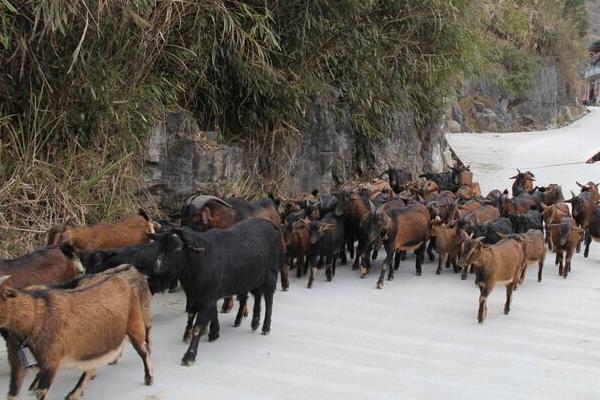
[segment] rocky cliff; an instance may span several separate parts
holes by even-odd
[[[221,141],[216,133],[201,132],[193,118],[184,113],[168,113],[161,122],[151,130],[146,141],[145,168],[144,180],[148,191],[164,207],[176,209],[184,198],[198,192],[226,195],[240,191],[240,186],[258,185],[263,181],[277,177],[273,185],[278,191],[291,195],[317,188],[324,192],[330,192],[355,179],[368,179],[382,172],[388,164],[407,168],[416,174],[425,171],[440,171],[451,162],[450,151],[439,124],[430,127],[424,132],[419,132],[415,126],[413,111],[409,108],[394,113],[392,134],[381,141],[358,141],[350,127],[350,113],[333,109],[339,99],[339,92],[332,91],[318,99],[306,114],[304,126],[295,141],[287,145],[285,151],[275,151],[275,155],[258,154],[243,146],[229,146]],[[264,162],[260,162],[262,158],[274,158]]]
[[[537,74],[533,83],[532,88],[525,96],[519,97],[512,95],[503,89],[497,84],[485,80],[467,83],[457,96],[447,116],[447,121],[448,130],[455,132],[504,132],[534,130],[541,130],[559,126],[573,119],[581,110],[576,104],[575,91],[564,78],[558,66],[554,60],[548,58]]]

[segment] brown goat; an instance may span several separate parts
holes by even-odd
[[[11,284],[17,288],[23,288],[32,285],[37,285],[52,284],[66,281],[71,279],[83,268],[74,254],[74,249],[69,245],[63,244],[59,246],[49,246],[10,260],[0,260],[0,276],[7,275],[11,275]]]
[[[576,226],[574,221],[571,217],[566,217],[561,219],[560,223],[553,223],[546,226],[549,232],[552,244],[553,251],[556,253],[556,258],[555,265],[559,267],[559,276],[566,278],[571,269],[571,263],[572,257],[578,246],[579,246],[584,234],[584,230]]]
[[[292,263],[296,260],[296,273],[298,278],[306,274],[308,266],[308,253],[310,246],[310,240],[309,227],[310,221],[304,220],[300,220],[291,224],[287,224],[284,228],[284,237],[286,245],[286,270],[292,267]]]
[[[59,246],[51,246],[34,251],[12,260],[0,260],[0,276],[10,276],[10,284],[16,288],[22,288],[33,285],[46,285],[55,284],[67,281],[73,278],[82,266],[74,256],[74,249],[69,245],[63,244]],[[16,397],[24,377],[24,370],[17,355],[17,340],[4,331],[1,335],[6,339],[8,358],[11,369],[9,396]]]
[[[541,206],[543,210],[542,217],[546,224],[546,242],[550,250],[552,250],[552,243],[549,232],[547,228],[547,224],[558,224],[564,218],[570,216],[570,211],[568,205],[565,203],[559,203],[549,206],[542,204]]]
[[[460,249],[458,231],[455,220],[447,224],[438,216],[431,222],[431,237],[435,238],[436,248],[439,255],[438,266],[435,274],[441,274],[442,270],[442,266],[444,263],[447,269],[452,264],[455,273],[459,271],[457,264],[457,259]]]
[[[77,385],[68,395],[66,399],[76,399],[80,397],[84,387],[92,378],[97,367],[113,361],[120,352],[126,338],[128,337],[144,363],[146,385],[152,385],[152,369],[146,342],[146,326],[144,320],[144,313],[138,293],[131,285],[128,279],[120,274],[115,274],[87,286],[70,290],[50,289],[15,289],[10,285],[8,276],[0,278],[0,328],[4,329],[23,344],[30,348],[37,361],[40,370],[36,393],[38,400],[45,399],[59,368],[62,367],[79,369],[84,371]]]
[[[53,228],[48,232],[48,245],[63,243],[70,243],[77,251],[89,251],[110,249],[147,243],[150,242],[148,235],[154,233],[154,225],[152,221],[144,211],[140,209],[138,215],[131,216],[112,224],[85,225],[81,226],[61,225]]]
[[[394,256],[396,252],[405,251],[414,251],[416,255],[416,275],[420,276],[422,273],[421,266],[424,260],[424,255],[427,242],[429,237],[430,223],[429,211],[425,205],[418,203],[413,203],[403,208],[390,210],[388,214],[383,213],[385,220],[385,229],[387,232],[387,237],[384,241],[384,246],[386,250],[386,258],[382,265],[380,275],[377,284],[378,289],[383,287],[386,269],[389,269],[388,276],[388,280],[393,279],[394,269],[391,264]]]
[[[523,244],[523,250],[525,254],[525,263],[519,281],[519,285],[523,283],[526,273],[527,266],[537,263],[539,268],[538,271],[538,282],[542,282],[542,276],[543,268],[546,256],[546,249],[543,232],[536,229],[529,229],[526,233],[518,235],[517,240]]]
[[[575,183],[580,187],[582,193],[583,192],[589,192],[593,195],[592,196],[591,200],[595,203],[597,203],[600,199],[600,194],[598,188],[598,184],[590,181],[587,184],[583,185],[578,182]]]
[[[487,316],[487,298],[497,283],[506,284],[506,300],[503,312],[508,315],[513,292],[519,281],[522,269],[525,263],[525,257],[522,244],[512,239],[504,239],[493,245],[488,245],[481,242],[482,238],[472,239],[466,233],[461,232],[463,241],[460,262],[463,266],[472,265],[476,276],[476,283],[480,289],[478,317],[478,322],[482,324]]]
[[[534,187],[533,181],[535,181],[535,177],[533,173],[529,171],[525,172],[521,172],[517,168],[518,174],[508,179],[514,179],[512,187],[512,193],[513,197],[516,196],[522,192],[527,192],[529,193],[533,191]]]

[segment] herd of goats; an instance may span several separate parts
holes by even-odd
[[[307,288],[314,286],[317,270],[324,267],[327,281],[334,279],[338,260],[343,265],[353,258],[353,268],[365,278],[382,246],[386,253],[376,284],[381,290],[386,279],[391,281],[407,253],[415,252],[416,275],[421,275],[425,252],[432,261],[438,253],[437,275],[450,266],[466,280],[470,269],[480,290],[478,321],[483,322],[487,314],[486,299],[498,282],[508,287],[504,312],[509,313],[513,290],[523,283],[527,266],[538,263],[540,282],[547,249],[555,252],[559,275],[567,278],[573,254],[584,244],[586,258],[592,238],[600,241],[600,214],[598,184],[579,184],[582,192],[565,201],[560,185],[534,186],[534,174],[520,171],[513,177],[512,196],[507,191],[493,190],[484,198],[468,167],[458,166],[447,172],[421,175],[419,181],[403,169],[390,167],[379,179],[336,193],[321,195],[316,190],[293,200],[274,198],[257,201],[201,195],[193,196],[184,203],[179,222],[153,221],[144,211],[112,224],[83,225],[63,224],[48,230],[48,246],[11,260],[0,260],[0,330],[6,342],[11,372],[8,399],[17,399],[28,367],[40,368],[30,388],[40,400],[45,398],[59,368],[77,368],[84,372],[67,399],[78,399],[100,365],[117,362],[127,338],[143,360],[146,385],[153,384],[153,371],[150,359],[151,295],[176,288],[179,283],[186,294],[187,322],[182,340],[190,343],[181,364],[193,365],[201,336],[207,332],[210,342],[219,338],[218,301],[224,299],[222,311],[231,311],[236,295],[239,305],[234,326],[239,326],[248,313],[246,303],[250,292],[254,298],[251,326],[254,331],[260,326],[262,297],[266,304],[261,333],[270,333],[273,298],[279,275],[283,291],[289,289],[289,271],[294,268],[298,279],[308,274]]]

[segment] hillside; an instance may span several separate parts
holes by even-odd
[[[586,0],[586,7],[588,15],[589,26],[588,30],[588,34],[586,35],[585,44],[588,45],[595,41],[600,40],[600,0]]]

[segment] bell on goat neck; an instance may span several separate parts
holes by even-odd
[[[18,356],[24,368],[29,368],[37,365],[37,361],[34,356],[29,347],[19,347],[18,351],[17,349]]]

